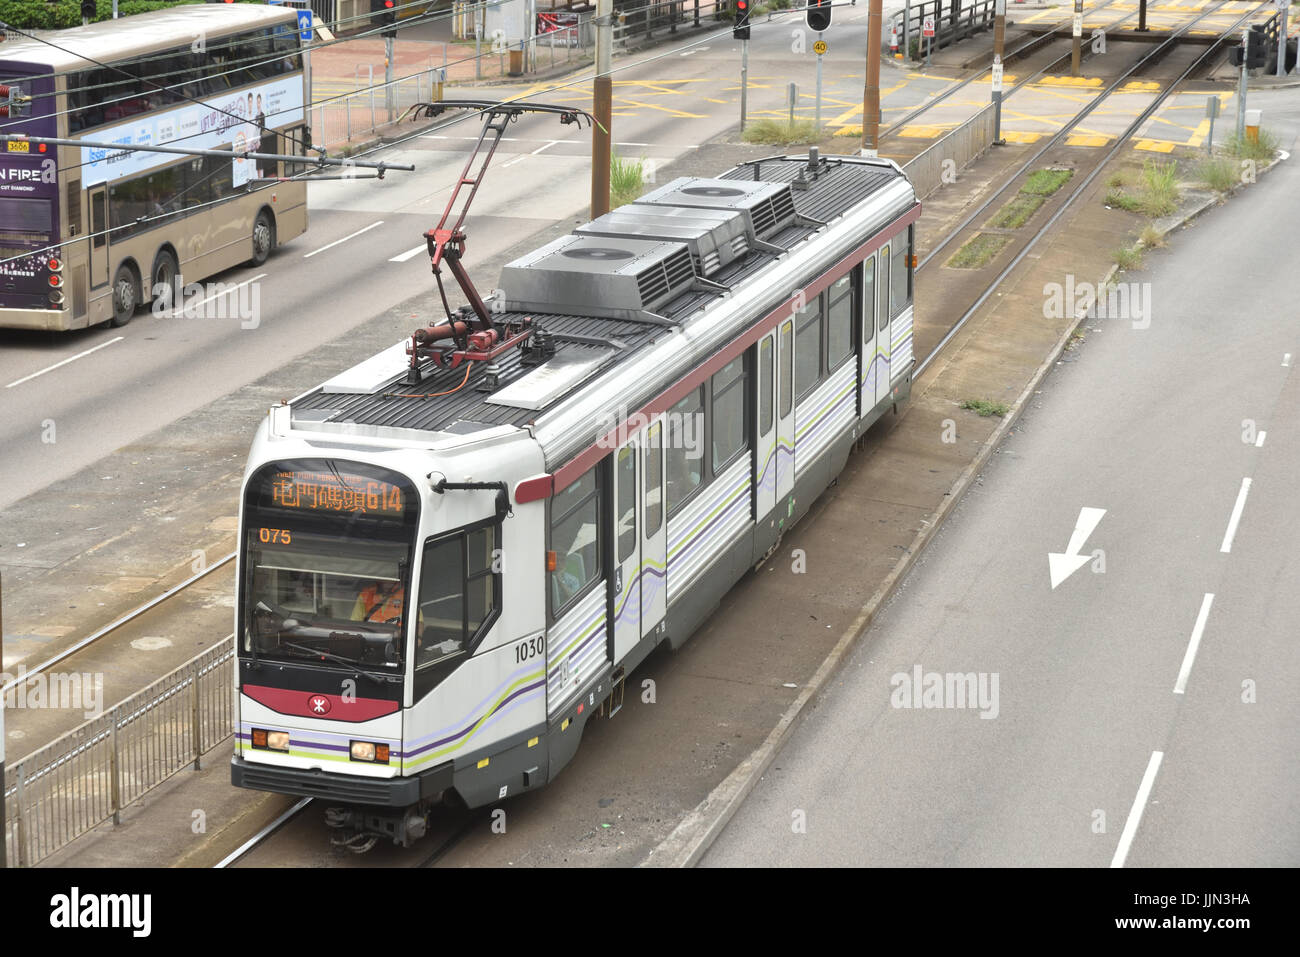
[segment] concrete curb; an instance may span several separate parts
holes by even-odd
[[[771,765],[810,702],[826,687],[850,652],[869,627],[880,607],[887,601],[986,464],[991,455],[1021,415],[1028,400],[1063,353],[1087,316],[1085,312],[1078,314],[1029,381],[1003,421],[985,441],[970,464],[962,472],[932,516],[917,533],[910,547],[864,606],[762,744],[743,761],[640,863],[644,867],[691,867],[697,864]],[[1218,202],[1215,196],[1205,203],[1192,208],[1163,230],[1167,233],[1189,222]],[[1102,289],[1120,270],[1113,263],[1097,285]],[[1283,152],[1265,170],[1270,169],[1286,156]],[[934,372],[940,376],[948,363]]]

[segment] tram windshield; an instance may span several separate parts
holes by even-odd
[[[398,476],[353,464],[281,463],[260,470],[249,483],[245,503],[243,576],[241,584],[242,650],[254,657],[305,661],[401,673],[410,579],[411,542],[415,519],[415,492]]]

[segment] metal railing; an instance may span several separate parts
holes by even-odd
[[[10,866],[30,868],[104,822],[119,824],[121,811],[186,767],[200,768],[202,755],[231,736],[235,711],[234,642],[233,634],[107,711],[6,768],[5,783],[5,840]]]
[[[995,1],[990,0],[922,0],[910,5],[910,10],[899,11],[890,18],[890,26],[896,28],[899,46],[905,57],[909,56],[907,44],[913,47],[912,60],[924,59],[926,51],[926,39],[921,35],[925,19],[933,18],[935,22],[935,36],[930,40],[936,50],[986,29],[992,29],[995,18]],[[888,48],[890,29],[885,29],[882,44]]]
[[[994,133],[994,107],[990,103],[974,116],[946,134],[902,167],[912,183],[918,198],[923,198],[944,182],[945,171],[960,169],[977,157],[992,144]]]
[[[442,98],[446,72],[442,67],[431,67],[386,83],[381,78],[376,82],[374,65],[357,66],[356,79],[357,91],[327,98],[309,108],[313,145],[329,148],[336,147],[362,137],[370,137],[393,124],[410,105]]]

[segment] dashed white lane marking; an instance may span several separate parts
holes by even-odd
[[[1151,756],[1110,865],[1113,868],[1122,868],[1136,833],[1159,768],[1163,758],[1163,752],[1154,751]]]
[[[387,261],[394,262],[405,262],[417,255],[421,253],[427,252],[427,242],[391,258]]]
[[[1266,430],[1262,430],[1258,433],[1255,445],[1256,447],[1260,447],[1264,444],[1265,438],[1267,433]]]
[[[7,384],[5,388],[12,388],[74,361],[122,340],[125,336],[116,337],[29,375]]]
[[[1173,693],[1178,694],[1184,694],[1185,690],[1199,645],[1202,638],[1214,597],[1213,593],[1205,593],[1180,670]]]
[[[383,224],[384,221],[380,220],[365,227],[351,234],[317,249],[312,252],[305,254],[303,258],[309,258],[320,253],[328,250]]]
[[[1284,367],[1289,367],[1292,354],[1286,353],[1283,358],[1282,365]]]
[[[1229,553],[1242,514],[1251,485],[1251,478],[1243,478],[1242,482],[1220,549],[1221,553]]]

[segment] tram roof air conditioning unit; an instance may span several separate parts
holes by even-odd
[[[596,317],[637,319],[645,313],[657,314],[664,305],[698,285],[690,249],[682,243],[603,236],[570,235],[560,238],[502,267],[501,284],[510,311],[584,315]]]
[[[690,178],[678,178],[639,198],[634,205],[675,206],[722,210],[737,210],[745,216],[752,234],[760,240],[766,240],[798,220],[790,184],[757,181]]]
[[[628,204],[576,228],[575,233],[585,236],[622,237],[685,243],[690,249],[697,273],[707,277],[747,254],[753,246],[754,236],[750,233],[747,218],[738,210],[720,210],[673,206],[656,206]]]

